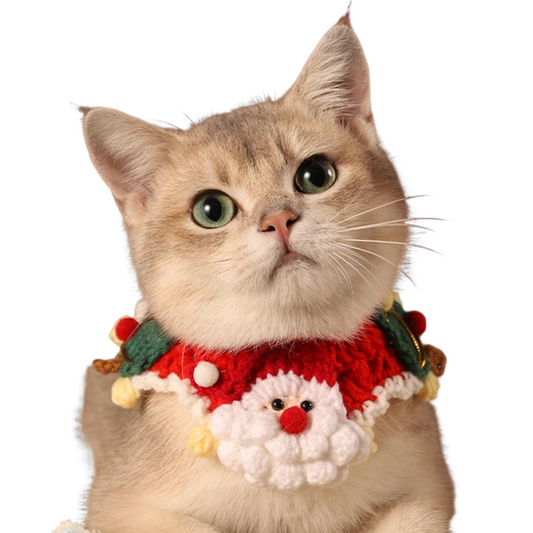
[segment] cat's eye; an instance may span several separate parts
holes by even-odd
[[[315,194],[323,192],[330,188],[336,180],[336,172],[333,163],[327,159],[321,156],[314,156],[303,161],[296,173],[295,180],[295,186],[300,192],[308,194]]]
[[[191,211],[194,221],[199,225],[205,228],[217,228],[226,224],[232,220],[235,215],[237,210],[234,203],[230,197],[221,191],[209,191],[200,195],[195,201]]]

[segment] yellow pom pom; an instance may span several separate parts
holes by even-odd
[[[216,454],[218,446],[218,441],[207,427],[197,426],[191,431],[187,445],[190,451],[195,455],[205,457],[214,457]]]
[[[390,292],[387,296],[384,302],[383,301],[382,309],[385,313],[391,309],[393,305],[393,303],[395,299],[395,294],[394,292]]]
[[[402,303],[398,293],[394,291],[392,291],[388,293],[388,294],[382,305],[382,310],[385,314],[393,307],[393,303],[396,302],[400,304],[401,305]]]
[[[121,407],[128,409],[134,408],[138,404],[140,396],[140,392],[133,387],[132,380],[129,378],[125,378],[121,377],[115,381],[112,387],[112,399],[113,403]]]
[[[430,372],[427,377],[424,381],[424,385],[422,390],[417,394],[417,398],[424,402],[428,402],[433,400],[437,398],[438,393],[440,386],[439,380],[438,379],[433,372]]]
[[[403,306],[402,301],[400,297],[398,292],[394,291],[393,292],[393,299],[398,303]]]

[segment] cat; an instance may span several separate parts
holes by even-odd
[[[82,108],[84,133],[91,160],[111,192],[122,215],[144,305],[169,337],[209,350],[239,351],[247,347],[277,345],[298,339],[341,341],[352,339],[360,326],[385,302],[397,281],[409,242],[409,217],[407,201],[395,170],[379,141],[371,109],[369,72],[364,53],[346,14],[324,35],[291,88],[278,101],[270,99],[210,117],[184,130],[158,127],[110,108]],[[388,410],[372,428],[379,451],[360,464],[350,467],[346,479],[330,487],[305,486],[289,491],[254,486],[213,458],[196,458],[185,446],[194,423],[191,411],[171,393],[150,391],[141,394],[138,407],[126,410],[111,403],[112,375],[102,375],[89,367],[81,427],[94,457],[95,475],[88,497],[85,527],[107,533],[336,533],[448,533],[454,510],[454,488],[443,454],[434,407],[414,397],[391,401]]]

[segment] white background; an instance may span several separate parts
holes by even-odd
[[[81,406],[84,370],[94,357],[114,357],[116,349],[106,336],[115,319],[132,311],[138,295],[119,215],[112,198],[91,165],[84,146],[79,114],[71,104],[111,106],[148,120],[161,120],[186,128],[189,120],[228,110],[261,95],[280,96],[289,87],[322,34],[346,11],[346,0],[227,1],[50,1],[6,2],[0,13],[1,69],[0,73],[1,315],[2,408],[0,530],[50,533],[63,519],[83,520],[82,501],[91,475],[90,454],[77,437],[77,417]],[[364,46],[371,69],[374,113],[383,144],[395,161],[408,193],[431,195],[411,202],[414,214],[447,218],[417,240],[443,255],[419,250],[412,252],[410,272],[416,284],[402,283],[404,305],[424,311],[430,324],[423,339],[444,349],[450,363],[437,402],[447,455],[457,487],[456,532],[533,531],[531,520],[532,435],[529,390],[533,372],[531,332],[531,158],[533,111],[531,14],[528,1],[452,0],[445,2],[381,0],[356,0],[352,10],[352,22]]]

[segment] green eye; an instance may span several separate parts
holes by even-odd
[[[224,193],[219,191],[208,191],[197,198],[194,203],[192,210],[192,217],[196,223],[205,228],[215,228],[223,226],[232,220],[236,213],[236,208],[231,198]]]
[[[321,156],[314,156],[303,161],[296,173],[295,180],[295,186],[300,192],[308,194],[314,194],[323,192],[331,187],[335,181],[336,177],[335,169],[332,163],[328,160]]]

